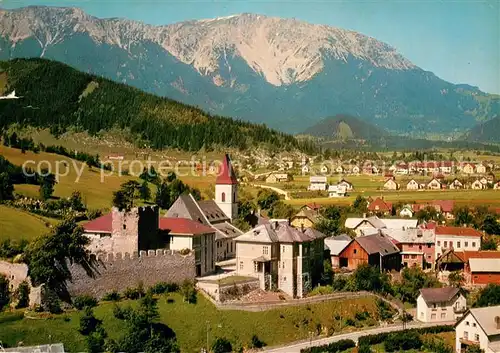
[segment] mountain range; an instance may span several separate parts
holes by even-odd
[[[0,61],[15,58],[39,57],[61,61],[81,70],[134,86],[146,91],[200,107],[208,112],[265,124],[283,131],[297,133],[315,124],[325,117],[340,114],[352,115],[391,132],[416,135],[461,133],[481,122],[485,122],[500,115],[500,97],[482,92],[476,87],[449,83],[410,62],[389,45],[368,36],[353,31],[294,20],[246,14],[158,26],[118,18],[100,19],[89,15],[77,8],[27,7],[14,10],[0,10]]]

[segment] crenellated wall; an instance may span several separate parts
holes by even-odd
[[[23,263],[13,263],[5,261],[0,261],[0,274],[4,275],[8,278],[11,292],[14,292],[23,281],[25,281],[29,284],[30,288],[29,302],[30,306],[37,304],[38,306],[41,302],[41,286],[37,287],[32,287],[30,279],[28,276],[28,266]]]
[[[116,253],[98,254],[96,258],[96,265],[94,278],[89,277],[83,268],[77,264],[70,265],[72,281],[68,283],[68,289],[71,296],[86,294],[100,298],[105,294],[114,290],[121,292],[130,287],[136,287],[141,281],[146,288],[160,282],[171,282],[180,283],[186,279],[193,280],[195,276],[195,261],[194,252],[185,255],[169,250],[160,249],[128,253]]]

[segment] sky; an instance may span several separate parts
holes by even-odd
[[[362,0],[307,0],[298,1],[294,0],[184,0],[63,0],[55,1],[33,0],[0,0],[0,7],[13,8],[34,5],[61,6],[76,6],[97,17],[122,17],[156,25],[167,24],[188,20],[212,18],[247,12],[279,17],[292,18],[318,24],[324,24],[357,31],[385,42],[396,48],[403,55],[415,64],[425,70],[431,71],[441,78],[454,83],[465,83],[476,86],[486,92],[500,94],[500,0]]]

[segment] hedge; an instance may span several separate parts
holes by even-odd
[[[441,325],[437,326],[420,328],[415,328],[404,330],[410,332],[415,332],[419,334],[435,334],[443,332],[449,332],[454,331],[454,327],[450,325]],[[386,333],[382,333],[371,335],[363,336],[359,338],[359,345],[374,345],[379,344],[387,340],[389,336],[392,332],[388,332]]]
[[[310,347],[303,349],[301,349],[300,353],[333,353],[342,352],[350,348],[352,348],[356,346],[355,342],[353,340],[347,339],[343,339],[345,340],[340,340],[336,342],[333,342],[327,345],[325,345],[314,347]]]

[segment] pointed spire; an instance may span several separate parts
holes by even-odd
[[[216,184],[231,185],[238,184],[237,178],[233,168],[231,162],[230,158],[228,154],[225,154],[222,164],[219,169],[219,172],[217,176],[216,183]]]

